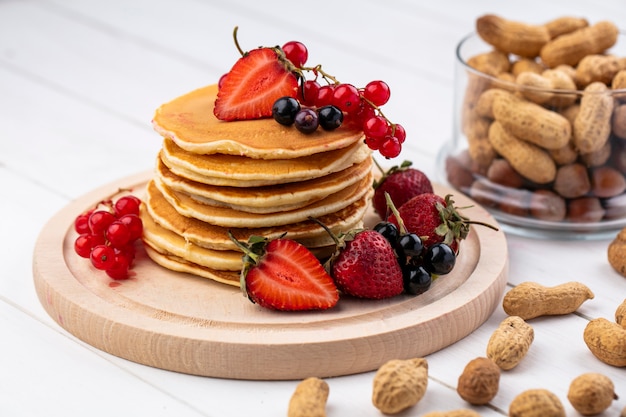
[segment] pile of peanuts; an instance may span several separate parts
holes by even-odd
[[[529,217],[548,222],[563,222],[590,223],[626,217],[626,83],[626,58],[606,53],[618,42],[619,30],[612,22],[602,21],[591,25],[586,19],[570,17],[559,18],[542,25],[530,25],[494,15],[484,15],[476,21],[477,35],[494,49],[468,58],[467,84],[460,114],[460,130],[467,140],[467,148],[446,158],[446,175],[449,183],[483,205],[514,216]]]
[[[568,282],[552,287],[547,287],[534,282],[523,282],[507,292],[503,299],[503,309],[508,315],[493,332],[487,344],[485,355],[477,357],[468,362],[459,377],[456,389],[459,396],[471,406],[487,406],[498,393],[501,375],[517,366],[527,354],[534,340],[534,329],[527,321],[538,317],[567,315],[574,312],[586,301],[594,298],[593,292],[584,284],[577,282]],[[428,361],[424,358],[392,359],[382,365],[374,375],[371,400],[374,407],[386,415],[398,414],[418,404],[426,394],[428,383]],[[626,367],[626,298],[616,309],[614,322],[600,317],[590,321],[584,330],[583,339],[595,357],[605,363],[619,367]],[[592,372],[577,375],[570,383],[566,399],[580,415],[591,416],[603,413],[618,398],[613,381],[604,374]],[[287,417],[326,417],[326,405],[330,390],[327,381],[317,377],[311,377],[303,380],[297,385],[288,405]],[[565,409],[559,397],[549,389],[537,388],[522,391],[510,401],[508,413],[509,417],[566,417]],[[475,409],[468,408],[430,412],[420,417],[481,417]],[[626,417],[626,407],[621,416]]]

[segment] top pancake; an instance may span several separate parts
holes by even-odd
[[[326,131],[319,129],[315,132],[305,135],[292,126],[284,126],[271,119],[264,119],[228,122],[218,120],[213,114],[214,104],[217,93],[217,84],[192,91],[161,106],[153,117],[153,128],[164,137],[170,138],[179,146],[188,151],[200,154],[213,154],[244,155],[250,158],[263,159],[291,159],[344,148],[363,139],[363,131],[342,127],[333,131]]]

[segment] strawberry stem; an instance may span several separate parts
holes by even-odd
[[[385,198],[387,205],[392,212],[396,219],[398,223],[399,230],[402,235],[407,234],[407,230],[404,223],[388,192],[385,192]]]
[[[238,41],[237,34],[238,30],[238,26],[235,26],[233,32],[233,37],[235,45],[240,54],[243,56],[245,53],[240,46],[239,42]]]

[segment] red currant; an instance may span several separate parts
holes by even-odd
[[[102,235],[93,235],[89,233],[85,233],[78,236],[75,241],[74,246],[75,252],[81,257],[85,258],[89,258],[93,247],[100,244],[104,244],[104,239]]]
[[[382,144],[383,140],[379,138],[366,137],[365,140],[366,145],[372,150],[378,150]]]
[[[331,104],[343,111],[347,113],[355,113],[359,111],[361,99],[358,89],[354,86],[350,84],[340,84],[335,87]]]
[[[363,90],[363,97],[368,100],[372,102],[375,106],[381,106],[388,102],[390,95],[390,87],[383,81],[378,80],[369,82]]]
[[[85,212],[81,214],[75,219],[74,226],[75,231],[80,234],[90,233],[89,222],[89,218],[91,214],[95,211],[93,209]]]
[[[107,245],[97,245],[92,249],[90,257],[92,264],[96,269],[105,270],[109,269],[113,267],[115,263],[115,253],[113,248]]]
[[[116,254],[115,257],[114,265],[111,267],[105,270],[106,274],[110,277],[115,280],[123,280],[128,278],[129,274],[130,264],[127,258],[122,254]]]
[[[303,83],[302,87],[298,91],[298,99],[303,106],[314,106],[319,94],[319,91],[321,87],[317,81],[313,80],[308,80]]]
[[[125,225],[126,225],[130,233],[130,238],[129,238],[131,242],[141,238],[143,230],[143,224],[141,219],[139,216],[132,214],[128,214],[120,217],[119,221]]]
[[[298,68],[302,68],[308,59],[308,51],[305,45],[300,42],[296,41],[289,41],[283,45],[282,49],[286,57],[292,64]]]
[[[400,154],[401,150],[401,145],[396,137],[392,136],[387,136],[383,142],[379,150],[382,156],[388,158],[395,158]]]
[[[121,197],[115,202],[114,207],[114,213],[116,217],[120,217],[127,214],[133,214],[138,215],[141,203],[140,199],[134,196],[130,195],[125,196]]]
[[[105,236],[113,248],[119,248],[123,247],[129,243],[131,235],[129,228],[123,223],[118,220],[111,223],[108,227],[105,232]]]
[[[404,142],[406,138],[406,132],[402,125],[398,124],[393,124],[395,125],[390,125],[388,130],[388,134],[397,138],[400,144],[404,143]]]
[[[334,91],[334,85],[326,85],[319,88],[317,98],[315,101],[315,106],[319,108],[328,105],[332,104],[332,100]]]
[[[103,234],[108,226],[114,221],[116,220],[115,216],[109,212],[104,210],[98,210],[93,212],[90,216],[88,221],[90,230],[92,234]]]
[[[365,120],[363,126],[363,130],[366,137],[371,137],[377,139],[381,139],[387,135],[388,125],[387,120],[381,116],[375,116]]]

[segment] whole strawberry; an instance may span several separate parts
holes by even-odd
[[[337,288],[333,280],[316,257],[304,246],[293,240],[282,238],[271,240],[256,236],[252,236],[247,245],[238,241],[230,234],[231,239],[244,251],[243,261],[244,265],[241,274],[241,287],[247,297],[253,302],[265,308],[286,311],[321,310],[327,309],[335,306],[339,298]]]
[[[352,240],[346,239],[345,245],[331,262],[331,275],[340,291],[359,298],[378,299],[387,298],[401,294],[404,288],[402,272],[396,258],[395,253],[390,243],[379,233],[373,230],[364,230],[355,234]]]
[[[424,193],[414,197],[400,207],[398,213],[403,222],[405,227],[408,232],[417,234],[421,239],[425,249],[436,243],[445,243],[457,251],[459,242],[467,237],[471,223],[468,218],[459,214],[450,194],[444,198],[433,193]],[[397,217],[392,214],[387,220],[398,226]]]
[[[382,178],[374,183],[375,192],[372,202],[375,212],[383,219],[387,218],[388,207],[384,193],[388,193],[396,207],[400,207],[414,196],[425,193],[433,193],[433,187],[431,182],[427,176],[421,171],[411,167],[412,162],[408,161],[404,161],[400,166],[395,166],[384,172]]]

